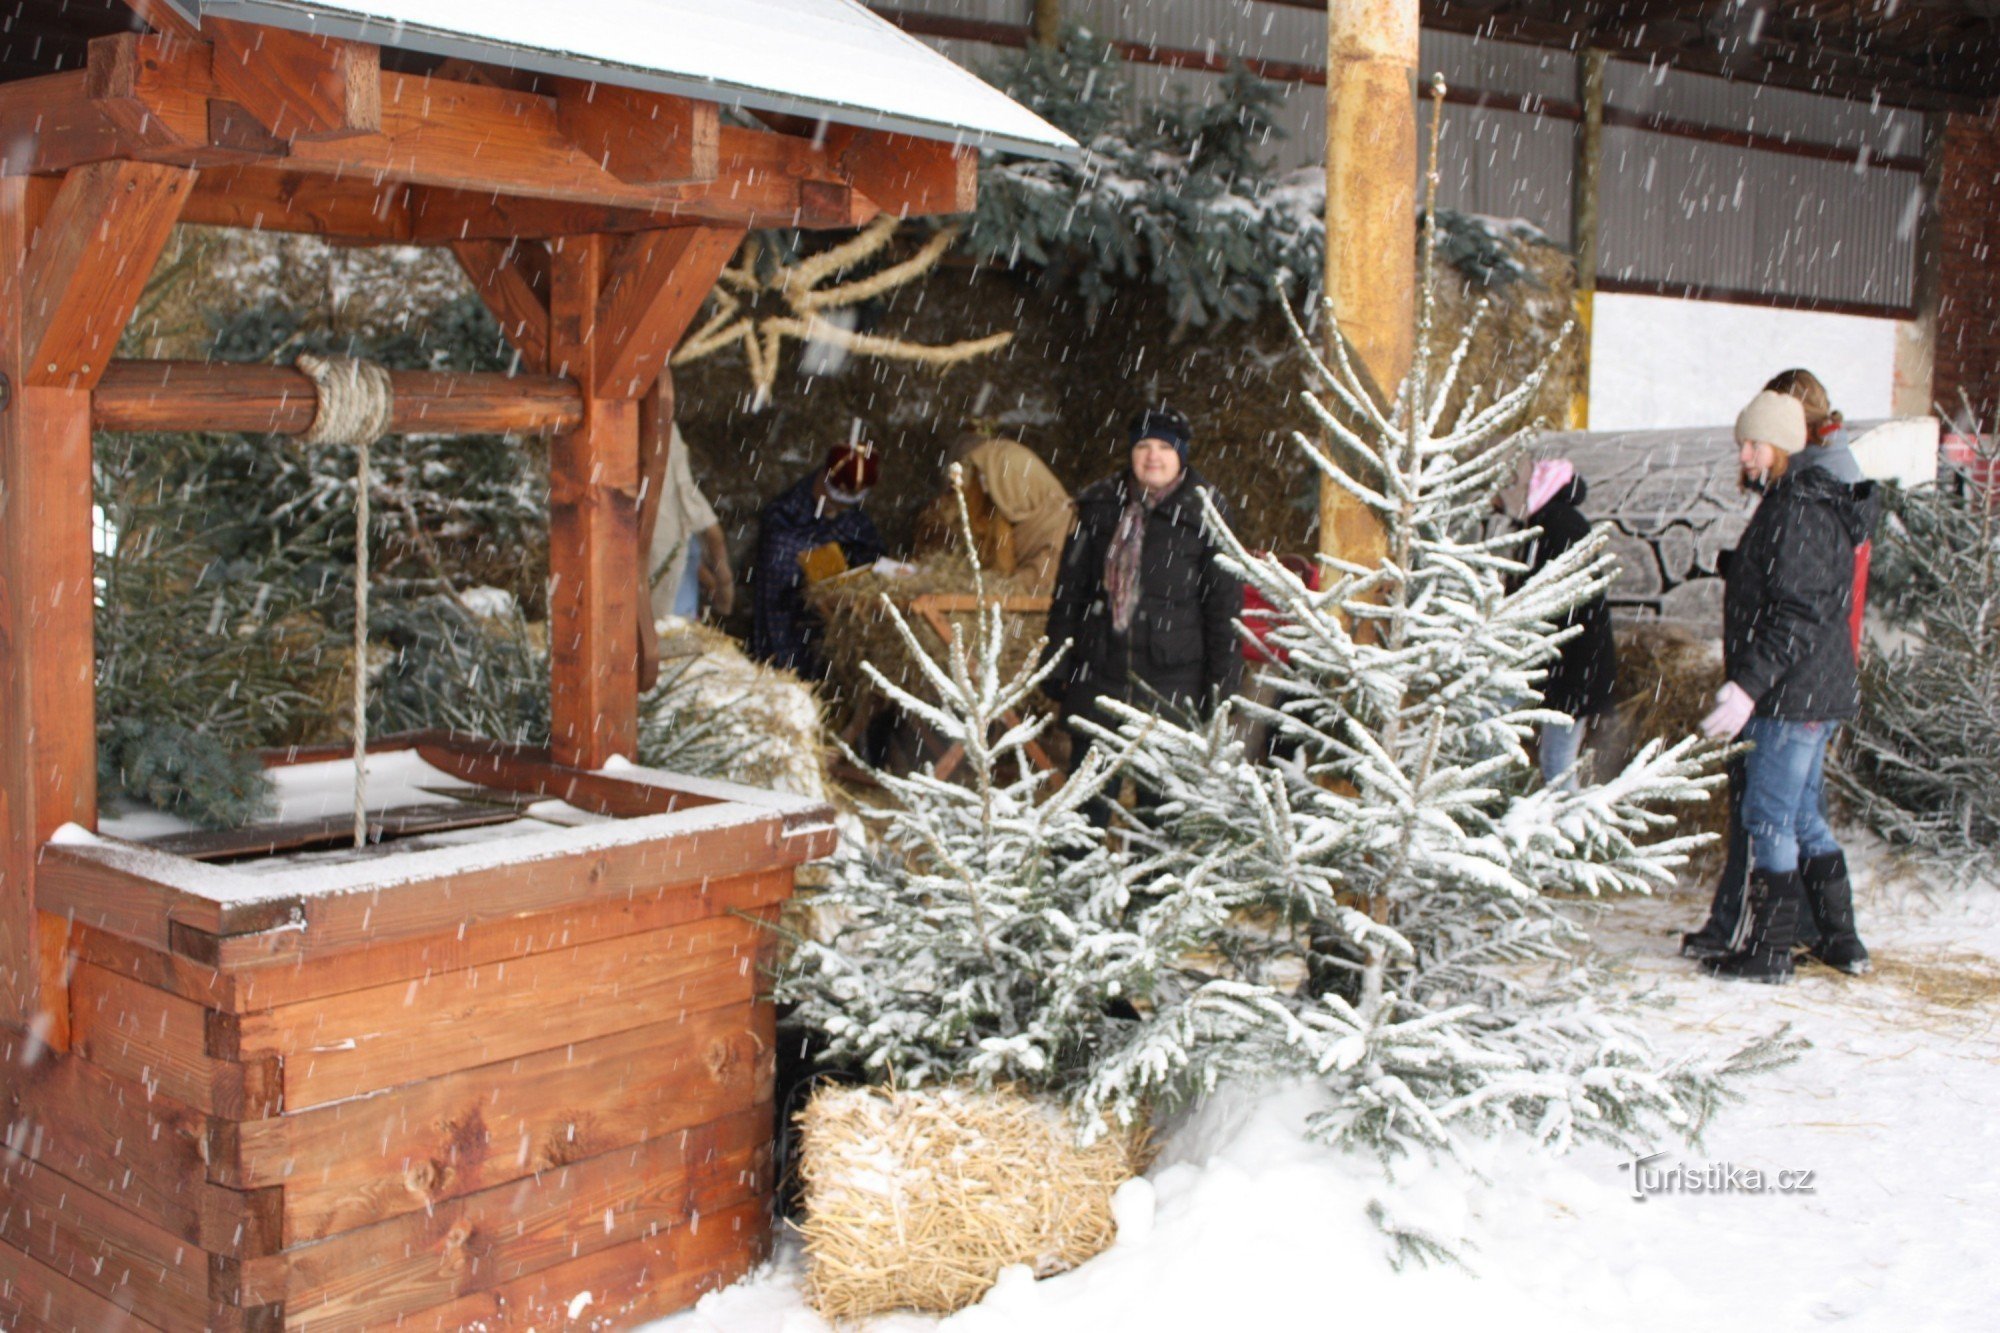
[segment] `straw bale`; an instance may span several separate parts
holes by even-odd
[[[907,574],[892,577],[867,567],[809,586],[805,600],[821,618],[826,630],[820,643],[837,726],[845,725],[872,689],[861,666],[869,662],[889,680],[920,695],[925,693],[922,674],[882,604],[885,594],[906,615],[921,644],[943,662],[947,649],[927,621],[908,612],[911,602],[928,594],[972,596],[976,588],[970,561],[961,553],[944,552],[913,565]],[[1020,670],[1045,630],[1045,614],[1012,611],[1003,617],[1004,647],[1001,668],[1007,676]],[[1032,596],[1035,592],[1030,574],[1001,575],[987,570],[981,575],[986,597]],[[972,622],[972,612],[944,616],[958,634],[966,633]]]
[[[1720,640],[1690,625],[1666,619],[1622,624],[1616,628],[1618,667],[1614,713],[1594,736],[1595,772],[1602,777],[1617,772],[1646,741],[1657,739],[1670,744],[1697,731],[1702,718],[1713,708],[1715,695],[1724,681]],[[1727,833],[1727,800],[1718,791],[1709,801],[1680,810],[1684,832]],[[1686,874],[1696,880],[1718,871],[1725,847],[1719,838],[1696,853]]]
[[[1014,1091],[826,1088],[800,1114],[808,1298],[830,1320],[856,1319],[900,1309],[948,1314],[979,1300],[1006,1266],[1027,1265],[1040,1277],[1070,1269],[1106,1248],[1115,1235],[1111,1196],[1135,1171],[1131,1140],[1110,1135],[1079,1149],[1074,1126],[1057,1107]]]

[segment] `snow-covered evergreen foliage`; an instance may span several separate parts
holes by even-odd
[[[829,942],[799,939],[778,991],[798,1004],[793,1019],[827,1038],[826,1060],[909,1086],[953,1080],[1071,1092],[1118,1031],[1131,1026],[1157,960],[1138,937],[1121,927],[1128,888],[1127,869],[1083,811],[1105,786],[1114,762],[1095,749],[1054,795],[1026,752],[1051,719],[1021,714],[1058,659],[1036,650],[1015,673],[1003,673],[1002,611],[989,603],[939,662],[887,599],[884,605],[922,672],[927,698],[868,669],[875,687],[944,740],[963,747],[963,782],[939,778],[934,765],[906,776],[872,770],[890,803],[861,814],[880,831],[869,846],[844,846],[815,905],[840,925]]]
[[[1199,730],[1121,709],[1132,770],[1160,799],[1136,837],[1147,898],[1130,925],[1175,962],[1157,976],[1146,1022],[1100,1062],[1080,1100],[1085,1112],[1130,1118],[1150,1099],[1198,1096],[1233,1071],[1305,1070],[1329,1082],[1340,1102],[1310,1127],[1319,1137],[1394,1153],[1414,1147],[1451,1150],[1462,1135],[1515,1126],[1558,1148],[1586,1136],[1633,1142],[1660,1127],[1695,1134],[1730,1073],[1783,1057],[1776,1047],[1755,1045],[1721,1066],[1657,1058],[1636,1026],[1620,1020],[1581,951],[1584,937],[1551,896],[1636,892],[1667,884],[1697,839],[1675,835],[1675,807],[1705,799],[1720,780],[1705,742],[1650,743],[1610,781],[1576,789],[1534,785],[1527,742],[1536,724],[1561,718],[1540,708],[1535,686],[1563,638],[1552,622],[1608,585],[1615,565],[1598,540],[1584,541],[1529,579],[1518,555],[1527,536],[1485,537],[1489,499],[1513,472],[1523,444],[1506,436],[1541,375],[1442,419],[1473,330],[1439,366],[1430,347],[1432,268],[1427,259],[1417,359],[1393,406],[1374,402],[1339,338],[1330,364],[1293,327],[1313,379],[1304,401],[1328,447],[1294,436],[1310,466],[1365,507],[1386,534],[1386,555],[1375,565],[1326,560],[1320,592],[1224,533],[1224,563],[1277,607],[1275,705],[1235,704],[1271,723],[1280,757],[1268,765],[1248,763],[1227,712]],[[1162,945],[1193,933],[1209,941],[1192,955]]]
[[[1996,450],[1990,443],[1964,466],[1946,468],[1935,487],[1910,492],[1884,487],[1889,509],[1875,542],[1873,610],[1897,632],[1873,639],[1863,662],[1862,708],[1843,753],[1837,780],[1859,814],[1887,839],[1950,862],[1955,876],[1969,876],[1993,864],[2000,834],[2000,690],[2000,512],[1996,512]]]
[[[1278,88],[1238,67],[1222,80],[1219,99],[1206,107],[1183,98],[1144,103],[1135,99],[1122,62],[1108,41],[1073,25],[1056,47],[1032,46],[993,74],[994,82],[1086,146],[1080,163],[991,159],[982,171],[978,207],[963,243],[980,258],[1071,270],[1088,307],[1098,307],[1120,283],[1146,281],[1166,288],[1176,320],[1188,326],[1251,316],[1273,297],[1273,275],[1302,294],[1314,290],[1322,266],[1324,179],[1319,169],[1274,176],[1260,154],[1281,132],[1275,120]]]

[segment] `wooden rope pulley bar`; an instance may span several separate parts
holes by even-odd
[[[201,431],[302,434],[312,426],[318,399],[310,378],[290,367],[213,362],[132,360],[112,362],[91,395],[92,428],[110,431]],[[574,381],[557,376],[413,371],[390,371],[395,399],[388,432],[392,434],[476,434],[557,432],[575,428],[583,419],[582,393]]]

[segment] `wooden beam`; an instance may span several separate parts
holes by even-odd
[[[96,807],[91,466],[88,390],[28,383],[22,358],[30,280],[30,182],[12,176],[0,180],[0,370],[9,392],[0,414],[0,496],[5,496],[5,521],[0,523],[0,1022],[35,1030],[59,1049],[68,1042],[61,927],[36,911],[35,882],[41,849],[65,822],[95,827]]]
[[[171,231],[193,179],[192,172],[130,161],[89,164],[70,172],[40,228],[28,258],[21,338],[23,384],[89,389],[104,372]]]
[[[578,79],[554,80],[558,123],[580,150],[620,180],[639,185],[664,186],[713,181],[719,172],[720,125],[718,104]]]
[[[221,166],[202,171],[182,210],[183,223],[316,235],[338,241],[374,243],[411,241],[410,187],[398,182],[378,183],[259,167]]]
[[[846,178],[822,147],[807,140],[732,127],[719,130],[716,175],[710,181],[676,185],[636,184],[622,180],[569,138],[552,95],[386,72],[380,76],[381,132],[334,140],[293,139],[268,151],[258,165],[358,179],[374,186],[395,181],[494,195],[508,195],[663,212],[775,224],[789,214],[810,211],[811,186],[846,188]],[[132,73],[116,84],[105,74],[118,108],[92,99],[82,77],[48,76],[0,86],[0,142],[31,141],[30,170],[47,171],[108,157],[161,158],[199,165],[211,160],[242,161],[251,145],[235,141],[217,148],[206,115],[194,116],[196,100],[236,101],[210,71],[208,47],[141,37],[121,66]],[[163,121],[178,145],[136,133],[134,109]]]
[[[164,0],[124,0],[125,6],[156,32],[164,36],[193,41],[200,39],[200,30]]]
[[[580,426],[557,436],[550,450],[550,619],[552,751],[557,762],[587,769],[599,769],[614,755],[637,755],[636,618],[640,579],[637,534],[638,464],[636,402],[605,395],[599,382],[594,343],[605,282],[607,241],[601,236],[562,237],[552,245],[550,369],[576,379],[583,392],[584,416]]]
[[[545,372],[549,364],[548,251],[531,243],[488,240],[458,240],[450,243],[450,248],[509,343],[519,352],[521,368],[537,373]]]
[[[210,17],[204,20],[201,33],[212,43],[211,70],[222,95],[241,104],[280,141],[326,141],[379,133],[382,129],[380,52],[378,46]]]
[[[882,210],[904,217],[971,212],[977,201],[977,159],[971,148],[884,131],[838,127],[827,134],[827,147],[854,186]]]
[[[114,361],[91,400],[91,422],[97,429],[125,431],[236,431],[252,433],[300,434],[310,427],[317,401],[308,377],[291,367],[177,361]],[[391,371],[395,398],[389,428],[391,433],[504,434],[567,430],[583,421],[583,404],[577,387],[570,381],[539,375]]]
[[[634,400],[650,390],[746,233],[738,228],[686,227],[636,234],[616,249],[598,313],[595,346],[597,382],[605,395]]]

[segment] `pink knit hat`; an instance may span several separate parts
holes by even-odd
[[[1531,515],[1540,510],[1545,504],[1574,479],[1575,471],[1572,463],[1564,458],[1537,461],[1531,474],[1527,493],[1525,515]]]

